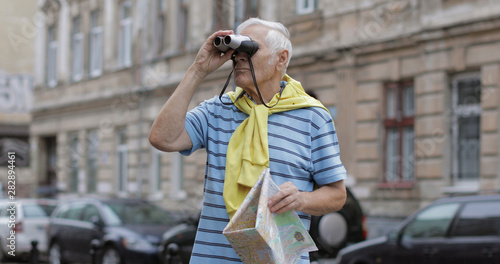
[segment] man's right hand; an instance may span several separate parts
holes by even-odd
[[[185,121],[190,101],[192,98],[196,89],[207,75],[220,67],[232,57],[233,49],[225,53],[221,53],[213,44],[214,39],[219,36],[224,36],[229,34],[233,34],[233,30],[217,31],[209,37],[202,46],[199,51],[194,62],[188,70],[186,74],[174,92],[167,101],[161,110],[154,122],[149,137],[150,143],[156,148],[163,151],[178,151],[187,149],[192,147],[192,142],[185,128]]]
[[[215,38],[219,36],[225,36],[230,34],[234,34],[233,30],[222,30],[214,33],[207,39],[200,49],[192,66],[193,66],[197,73],[205,76],[221,67],[224,63],[230,60],[232,54],[235,50],[229,50],[225,53],[221,53],[213,44]]]

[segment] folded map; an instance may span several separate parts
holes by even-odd
[[[278,192],[279,188],[274,182],[271,177],[269,167],[263,171],[263,172],[233,217],[223,231],[223,233],[244,263],[273,263],[280,264],[297,263],[300,259],[301,254],[311,251],[316,251],[317,247],[299,217],[297,213],[293,210],[278,215],[270,211],[268,205],[268,199]]]

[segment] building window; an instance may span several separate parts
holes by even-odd
[[[80,154],[78,140],[78,135],[77,133],[73,133],[69,136],[70,156],[70,168],[69,187],[69,191],[74,193],[78,191],[78,184],[79,164],[79,160]]]
[[[296,13],[299,14],[308,14],[314,12],[316,8],[317,4],[317,0],[296,0]]]
[[[8,162],[12,160],[8,158],[8,152],[15,152],[15,167],[29,167],[29,138],[26,136],[17,136],[15,137],[7,136],[5,137],[0,137],[0,166],[8,166],[12,164]]]
[[[451,120],[452,148],[452,179],[454,183],[469,181],[477,181],[479,177],[479,171],[480,165],[479,161],[480,151],[480,122],[481,108],[480,104],[481,92],[481,83],[479,74],[474,73],[472,74],[465,74],[457,76],[452,80],[452,116]]]
[[[150,191],[153,196],[159,193],[161,193],[161,182],[162,164],[161,160],[162,152],[152,147],[151,173],[150,186]]]
[[[72,39],[72,80],[76,82],[81,80],[83,76],[83,51],[84,53],[83,47],[84,35],[81,31],[81,20],[80,16],[76,16],[78,17],[73,18]]]
[[[90,23],[91,27],[90,32],[90,40],[89,65],[90,67],[89,71],[91,77],[96,77],[102,75],[103,61],[103,30],[100,19],[101,19],[100,10],[95,10],[91,12]]]
[[[120,129],[117,134],[118,141],[117,152],[117,161],[118,183],[117,181],[118,187],[118,193],[124,194],[127,192],[128,178],[128,151],[126,131],[125,129]]]
[[[226,2],[229,0],[214,0],[214,9],[213,26],[215,30],[227,29],[230,28],[229,22],[230,20],[230,9],[231,5]]]
[[[99,138],[97,130],[91,130],[88,135],[87,142],[87,180],[86,178],[87,184],[87,193],[95,193],[96,191],[97,176],[98,166],[98,159],[99,151],[98,153]]]
[[[178,15],[177,19],[178,23],[177,29],[178,27],[178,34],[177,41],[178,39],[177,47],[180,49],[184,49],[187,47],[188,37],[188,7],[187,0],[178,0],[178,10],[177,15]]]
[[[46,78],[46,83],[48,87],[55,87],[57,84],[57,53],[58,45],[56,37],[56,26],[52,26],[48,28],[47,35],[47,43]]]
[[[186,198],[187,197],[187,193],[183,190],[183,158],[181,154],[177,153],[172,153],[173,155],[171,160],[170,181],[170,198],[173,199],[178,200],[182,200]]]
[[[414,88],[412,82],[399,82],[395,83],[390,83],[386,85],[385,94],[385,117],[384,121],[385,135],[385,182],[391,183],[404,182],[410,182],[414,180]]]
[[[256,0],[251,0],[247,1],[241,0],[235,0],[235,15],[234,28],[237,28],[242,22],[251,17],[257,17],[258,15],[258,1]]]
[[[156,28],[156,33],[154,37],[155,38],[156,52],[157,54],[161,54],[163,53],[164,43],[165,33],[164,35],[165,25],[165,4],[164,0],[157,0],[156,7],[157,12],[155,30]]]
[[[120,22],[119,33],[118,42],[119,40],[118,47],[118,53],[119,65],[122,67],[126,67],[131,66],[132,62],[131,54],[132,52],[132,43],[131,39],[132,31],[132,22],[131,11],[132,11],[130,2],[123,2],[120,7]]]

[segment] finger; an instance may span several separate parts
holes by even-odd
[[[271,207],[276,203],[278,202],[287,196],[288,196],[294,192],[294,188],[295,190],[296,188],[298,193],[298,190],[293,183],[289,182],[282,183],[279,187],[280,190],[273,196],[269,199],[268,206]]]
[[[275,205],[275,206],[271,208],[271,212],[275,212],[276,214],[280,214],[295,209],[295,206],[296,202],[294,198],[290,196],[288,196],[276,204]]]
[[[268,205],[270,208],[275,206],[275,204],[279,202],[288,195],[283,189],[280,189],[277,193],[270,198],[269,197],[268,204]]]

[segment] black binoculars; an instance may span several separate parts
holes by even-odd
[[[259,49],[258,44],[254,41],[252,41],[250,37],[242,35],[227,35],[225,36],[219,36],[214,39],[214,46],[218,48],[221,52],[225,52],[230,49],[234,49],[236,51],[241,52],[245,52],[251,56]]]

